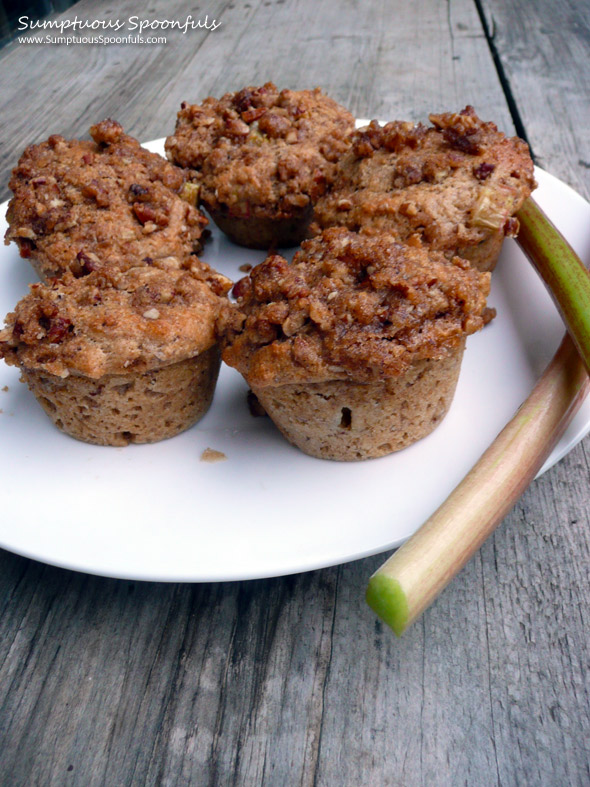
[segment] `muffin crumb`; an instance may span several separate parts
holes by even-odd
[[[201,453],[201,461],[208,463],[215,463],[227,460],[226,454],[213,448],[208,447]]]

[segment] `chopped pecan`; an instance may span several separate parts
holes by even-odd
[[[144,187],[139,184],[132,184],[129,189],[130,194],[137,198],[138,197],[144,196],[148,194],[148,189]]]
[[[495,168],[495,165],[489,163],[483,162],[473,169],[473,173],[476,178],[481,181],[485,180],[491,175]]]
[[[248,135],[250,131],[248,124],[237,118],[231,117],[227,117],[225,120],[225,133],[229,136],[235,136],[239,137]]]
[[[259,107],[255,108],[251,108],[245,111],[241,112],[241,119],[245,122],[249,124],[257,120],[262,117],[265,113],[267,111],[265,107]]]
[[[140,222],[144,225],[153,224],[162,227],[167,226],[169,222],[169,218],[163,210],[155,209],[151,203],[146,203],[138,202],[133,204],[133,211]],[[155,230],[156,226],[151,229]]]
[[[59,343],[65,338],[67,334],[73,330],[73,325],[69,319],[60,317],[55,317],[50,322],[50,326],[47,335],[49,342],[54,344]]]
[[[148,222],[155,222],[156,218],[156,212],[149,204],[141,203],[135,203],[133,206],[133,210],[136,216],[141,223],[144,224]]]
[[[250,292],[251,288],[251,279],[247,276],[237,281],[232,290],[232,295],[237,299],[246,296]]]
[[[250,88],[244,88],[235,95],[233,102],[238,112],[241,113],[245,112],[252,108],[255,91]]]

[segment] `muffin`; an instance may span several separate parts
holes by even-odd
[[[431,115],[432,127],[398,121],[381,126],[375,121],[354,133],[352,147],[341,159],[335,183],[331,191],[319,200],[315,210],[315,231],[332,226],[344,226],[353,230],[364,229],[369,232],[391,232],[402,242],[413,236],[448,256],[457,255],[469,260],[479,270],[492,270],[498,258],[504,237],[518,234],[518,222],[514,215],[534,188],[533,165],[526,143],[516,137],[508,138],[493,124],[481,121],[469,105],[462,112]]]
[[[194,189],[187,182],[185,173],[161,157],[144,149],[114,121],[106,120],[89,129],[94,141],[66,140],[57,134],[40,144],[27,147],[13,173],[9,185],[14,194],[8,206],[5,242],[16,241],[22,257],[30,259],[42,279],[61,276],[68,270],[78,277],[104,267],[116,267],[122,270],[155,260],[177,267],[192,254],[199,251],[206,218],[194,207]]]
[[[306,235],[314,204],[333,181],[337,161],[349,146],[349,137],[355,127],[353,115],[317,89],[300,91],[278,90],[274,84],[268,83],[261,87],[247,87],[235,93],[227,93],[221,99],[207,98],[200,106],[183,103],[177,118],[175,133],[166,140],[166,152],[172,162],[190,170],[190,178],[199,187],[199,200],[222,231],[239,245],[267,250],[271,247],[298,245]]]
[[[206,412],[211,402],[221,359],[213,325],[231,283],[197,260],[189,270],[174,270],[145,265],[123,271],[103,270],[76,279],[70,271],[47,284],[36,283],[8,316],[6,327],[0,334],[0,355],[10,365],[19,366],[24,380],[57,427],[77,439],[95,444],[118,446],[162,440],[187,429]]]
[[[429,434],[439,424],[450,406],[459,373],[466,336],[480,329],[491,316],[485,305],[491,274],[479,272],[457,256],[449,260],[441,253],[415,244],[401,244],[387,235],[367,235],[333,227],[314,239],[304,243],[291,264],[278,255],[270,256],[235,285],[236,304],[223,307],[218,323],[225,362],[239,370],[264,408],[287,439],[311,456],[337,460],[357,460],[381,456],[403,448]]]

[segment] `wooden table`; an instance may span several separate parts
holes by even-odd
[[[528,490],[504,523],[422,619],[399,641],[377,621],[363,600],[366,581],[383,556],[293,577],[223,584],[156,584],[93,577],[50,567],[7,553],[0,554],[0,784],[5,785],[349,785],[588,785],[590,781],[590,548],[588,468],[588,438]],[[368,0],[215,0],[190,10],[179,0],[106,4],[83,0],[59,18],[100,19],[186,19],[188,12],[222,22],[218,29],[169,34],[165,46],[10,45],[1,54],[1,198],[6,198],[9,173],[25,145],[55,132],[83,136],[91,123],[111,114],[140,140],[166,136],[180,103],[271,79],[282,87],[321,87],[360,117],[425,119],[428,112],[474,105],[481,116],[528,139],[538,163],[590,198],[590,19],[587,5],[568,0],[511,3],[507,0],[419,0],[409,3]]]

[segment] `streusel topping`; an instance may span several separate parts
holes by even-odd
[[[402,374],[414,360],[444,358],[468,335],[480,329],[491,316],[485,305],[491,275],[478,272],[458,257],[448,260],[442,253],[396,242],[391,236],[356,234],[342,228],[334,228],[303,244],[291,264],[277,254],[269,257],[235,285],[236,306],[225,305],[218,323],[224,346],[223,359],[256,385],[277,385],[304,380],[311,382],[344,379],[366,382]]]

